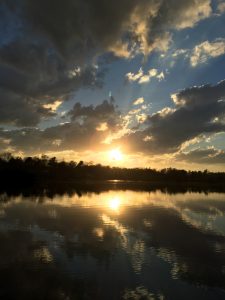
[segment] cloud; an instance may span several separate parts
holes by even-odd
[[[82,124],[82,126],[88,126],[90,122],[92,127],[94,125],[98,126],[99,124],[106,123],[108,128],[112,129],[117,128],[120,124],[120,114],[114,102],[114,98],[113,100],[112,96],[110,101],[105,100],[100,104],[95,106],[91,105],[87,106],[83,106],[79,103],[76,103],[71,111],[68,112],[68,116],[70,117],[72,122],[76,122],[77,123]]]
[[[180,30],[193,27],[200,21],[204,19],[209,17],[212,13],[211,2],[210,0],[204,0],[194,1],[190,0],[186,1],[180,1],[173,0],[169,1],[162,1],[157,10],[155,17],[149,20],[149,25],[150,31],[148,37],[148,46],[156,47],[158,43],[158,47],[162,47],[163,50],[169,49],[168,48],[169,41],[171,37],[169,33],[170,29]]]
[[[207,85],[188,88],[172,95],[174,107],[166,107],[156,113],[150,114],[147,111],[147,106],[143,104],[143,98],[136,99],[135,103],[140,106],[131,111],[126,115],[121,115],[112,97],[110,101],[105,101],[95,106],[91,105],[85,106],[78,102],[74,106],[66,115],[67,122],[41,130],[37,128],[26,128],[11,130],[0,129],[0,143],[2,151],[9,151],[15,153],[23,152],[27,155],[31,155],[45,153],[63,153],[66,151],[73,151],[77,152],[90,150],[103,152],[118,146],[122,145],[128,153],[133,153],[149,155],[150,153],[154,157],[160,157],[160,155],[169,155],[171,161],[175,158],[175,162],[191,162],[201,164],[223,164],[225,156],[224,150],[218,150],[214,148],[200,149],[185,151],[189,145],[193,145],[199,142],[204,135],[209,136],[221,132],[225,132],[225,124],[224,120],[225,112],[225,80],[215,85]]]
[[[188,59],[192,67],[196,67],[202,64],[207,63],[210,59],[218,57],[224,54],[225,54],[225,39],[223,38],[218,38],[213,41],[211,41],[211,42],[207,40],[197,45],[192,49],[177,49],[177,50],[173,52],[172,57],[176,59],[182,56],[186,59]]]
[[[61,1],[46,0],[36,1],[23,0],[23,10],[25,20],[32,24],[32,29],[36,29],[37,34],[43,35],[49,39],[63,55],[71,55],[70,51],[70,47],[75,45],[79,46],[74,56],[78,54],[83,55],[78,51],[82,49],[84,53],[89,52],[89,46],[93,46],[93,48],[103,49],[103,51],[110,50],[123,57],[126,56],[126,52],[130,50],[134,47],[134,43],[139,43],[140,50],[144,51],[146,47],[160,47],[155,44],[164,38],[168,40],[167,34],[169,29],[174,29],[178,30],[193,26],[201,20],[210,16],[212,12],[210,0],[188,0],[182,3],[176,0],[157,1],[155,0],[148,1],[144,0],[137,1],[133,0],[129,1],[123,0],[116,4],[111,0],[107,1],[107,6],[102,0],[89,0],[84,2],[81,0],[68,0],[62,5]],[[129,39],[123,39],[124,33],[129,33]]]
[[[225,52],[225,39],[221,39],[218,39],[213,42],[206,41],[196,46],[195,47],[192,52],[191,54],[190,61],[191,66],[194,67],[198,66],[200,64],[206,63],[210,58],[214,58],[223,55]]]
[[[158,22],[161,21],[167,25],[176,29],[182,29],[195,26],[197,22],[206,18],[210,16],[212,12],[211,4],[210,0],[200,0],[196,1],[186,1],[185,5],[179,1],[170,1],[164,2],[164,6],[162,4],[158,13]],[[168,11],[169,9],[170,7],[170,11]],[[164,26],[164,24],[161,25]]]
[[[108,130],[108,126],[107,122],[101,122],[103,123],[99,123],[99,124],[96,128],[97,131],[104,131]]]
[[[188,97],[179,101],[179,92],[173,99],[178,98],[174,103],[174,108],[166,108],[153,115],[149,115],[144,106],[138,111],[121,115],[113,101],[105,101],[101,104],[85,106],[81,103],[76,103],[70,113],[64,113],[64,118],[67,122],[41,130],[36,127],[44,120],[55,117],[59,106],[69,99],[79,88],[98,88],[102,86],[107,58],[112,56],[127,59],[141,54],[146,55],[155,51],[164,52],[168,50],[173,38],[173,32],[193,27],[202,20],[212,15],[211,1],[207,0],[189,0],[185,1],[171,0],[122,0],[117,3],[111,0],[106,1],[98,0],[68,0],[63,2],[59,0],[21,0],[15,1],[1,0],[0,5],[0,27],[5,29],[0,31],[0,125],[14,125],[18,129],[8,130],[0,129],[0,144],[2,150],[23,151],[31,154],[49,151],[65,151],[89,149],[102,149],[104,140],[114,140],[123,136],[123,141],[127,138],[132,147],[132,141],[140,151],[154,152],[158,150],[163,152],[172,151],[179,148],[183,142],[205,130],[206,124],[210,124],[208,132],[216,132],[222,130],[221,116],[223,109],[223,102],[213,102],[212,107],[207,104],[211,114],[208,118],[202,104],[199,110],[189,103],[185,103]],[[127,73],[128,81],[143,84],[154,78],[161,81],[165,77],[164,73],[156,69],[150,69],[145,73],[142,68],[136,73]],[[193,122],[197,125],[196,132],[187,125],[191,118],[190,109],[195,117]],[[202,115],[197,122],[196,110]],[[135,105],[142,104],[140,99]],[[176,136],[172,136],[173,131]]]
[[[204,164],[225,164],[225,151],[223,150],[219,150],[212,147],[211,148],[203,149],[196,149],[189,152],[182,152],[177,155],[176,154],[176,159],[180,161],[184,161],[193,163]]]
[[[136,74],[131,72],[130,72],[125,75],[128,81],[133,82],[140,80],[141,77],[142,79],[143,75],[143,71],[141,67],[138,72]]]
[[[58,100],[55,101],[55,102],[48,104],[44,104],[43,107],[47,109],[49,109],[54,112],[57,110],[62,103],[62,101]]]
[[[175,58],[180,56],[183,55],[187,54],[188,53],[188,49],[177,49],[172,55],[172,57],[176,57]]]
[[[225,110],[225,81],[223,81],[214,86],[207,85],[196,87],[188,88],[171,96],[174,104],[174,108],[165,108],[158,112],[148,116],[147,120],[144,123],[145,127],[139,128],[136,131],[126,135],[117,142],[125,143],[129,145],[130,151],[137,151],[151,153],[174,153],[180,150],[183,144],[203,134],[212,134],[225,131],[225,124],[224,120]]]
[[[42,120],[40,119],[44,119],[55,116],[55,113],[50,109],[41,105],[41,101],[38,99],[31,98],[24,96],[18,94],[4,88],[0,88],[1,99],[0,104],[0,123],[5,125],[28,126],[34,126]]]
[[[164,79],[165,79],[165,75],[164,72],[161,72],[155,77],[160,81]]]
[[[137,98],[137,99],[133,101],[133,105],[136,105],[134,106],[138,105],[143,104],[145,100],[144,99],[143,97],[141,97]]]
[[[35,126],[42,120],[54,116],[54,107],[59,100],[62,102],[68,99],[69,93],[78,89],[82,86],[91,87],[96,87],[101,85],[101,75],[98,75],[98,71],[93,67],[86,67],[76,76],[70,77],[69,78],[65,72],[59,73],[56,71],[51,77],[48,73],[47,75],[48,69],[47,67],[45,74],[40,74],[35,67],[35,62],[30,61],[31,70],[26,70],[26,66],[20,61],[21,66],[16,67],[7,62],[6,56],[4,63],[0,64],[0,124],[9,124],[17,126]],[[18,61],[20,59],[16,56],[14,60]]]
[[[69,117],[70,121],[43,130],[36,128],[25,128],[13,130],[8,130],[0,129],[0,143],[2,151],[6,151],[17,152],[22,151],[28,154],[39,154],[48,151],[65,151],[74,150],[78,151],[90,149],[103,149],[103,142],[109,135],[119,131],[123,125],[123,120],[115,104],[113,99],[110,101],[104,101],[98,105],[82,106],[79,102],[75,104],[72,110],[67,113],[67,117]]]
[[[0,27],[7,29],[0,31],[1,38],[0,47],[0,84],[2,93],[0,97],[4,108],[4,115],[0,115],[0,123],[13,124],[17,126],[27,126],[36,125],[46,117],[52,117],[50,105],[54,104],[56,100],[65,101],[79,88],[95,88],[101,86],[103,77],[103,66],[99,63],[97,69],[96,64],[100,56],[109,53],[124,58],[129,58],[141,53],[147,55],[153,51],[166,51],[172,39],[172,31],[195,26],[200,21],[211,16],[212,11],[209,0],[189,0],[185,1],[171,0],[158,1],[154,0],[122,0],[117,3],[111,0],[107,1],[107,6],[103,0],[68,0],[64,2],[57,0],[21,0],[15,1],[1,0],[0,5]],[[8,100],[11,104],[15,102],[14,110],[21,106],[18,113],[13,113],[10,119],[11,108],[7,111]],[[140,77],[141,83],[146,82],[151,78],[149,74]],[[159,79],[163,78],[162,72]],[[28,120],[29,113],[32,117]]]
[[[95,106],[92,105],[84,106],[80,103],[76,103],[71,111],[67,113],[66,117],[69,121],[58,125],[41,130],[37,128],[26,128],[15,130],[0,130],[0,137],[2,150],[10,149],[14,151],[22,151],[26,153],[42,153],[46,151],[67,151],[71,150],[78,151],[90,149],[93,151],[101,150],[120,145],[125,145],[128,152],[140,152],[155,155],[170,153],[171,154],[186,150],[186,146],[198,140],[203,135],[210,135],[221,132],[225,132],[225,124],[224,120],[225,112],[225,80],[215,85],[207,85],[185,89],[171,96],[175,107],[166,107],[156,113],[148,114],[146,105],[140,102],[141,107],[131,111],[126,115],[121,115],[112,97],[110,101],[105,101]],[[142,102],[141,98],[136,100]]]
[[[220,13],[224,13],[225,11],[225,4],[222,0],[218,5],[218,7],[217,8]]]
[[[141,67],[137,73],[134,73],[130,72],[125,75],[126,79],[130,82],[137,82],[140,84],[142,84],[150,82],[151,78],[156,78],[160,81],[164,79],[165,77],[164,72],[160,72],[156,69],[151,69],[145,74],[142,69]]]

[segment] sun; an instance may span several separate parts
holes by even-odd
[[[109,155],[112,160],[119,161],[123,159],[123,156],[120,150],[118,149],[114,149],[110,151]]]

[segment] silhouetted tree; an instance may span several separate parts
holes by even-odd
[[[13,182],[13,184],[24,184],[34,182],[76,181],[87,180],[111,180],[115,179],[122,180],[153,182],[159,182],[159,181],[176,183],[183,182],[188,182],[195,183],[204,182],[208,184],[216,184],[218,183],[225,184],[225,173],[220,172],[214,173],[204,170],[203,172],[199,171],[194,171],[178,170],[174,168],[167,168],[157,171],[156,169],[146,168],[124,168],[104,166],[100,164],[85,164],[82,160],[78,163],[72,161],[68,162],[62,161],[57,161],[56,157],[51,158],[43,154],[40,158],[31,156],[23,158],[19,157],[15,157],[10,153],[4,153],[0,155],[0,177],[1,183]]]

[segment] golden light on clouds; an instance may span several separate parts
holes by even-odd
[[[108,130],[108,126],[106,122],[102,122],[104,123],[100,123],[96,128],[97,131],[104,131]]]
[[[137,99],[133,101],[133,105],[139,105],[144,103],[144,98],[142,97],[141,97],[137,98]]]
[[[55,102],[47,104],[45,104],[42,106],[46,109],[49,109],[54,112],[57,110],[62,103],[62,101],[60,100],[56,100]]]

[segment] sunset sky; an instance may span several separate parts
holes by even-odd
[[[225,171],[225,0],[219,0],[113,0],[0,0],[0,152],[10,152],[16,155],[39,155],[44,154],[61,159],[90,162],[129,167],[152,167],[156,168],[173,167],[191,169],[204,169]]]

